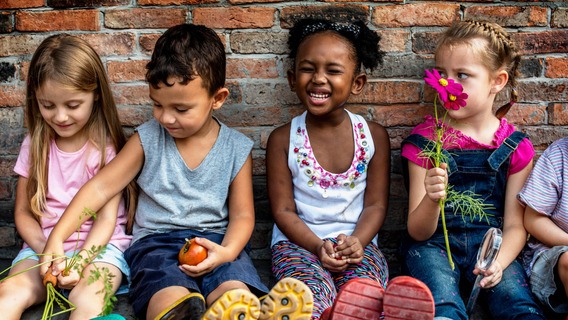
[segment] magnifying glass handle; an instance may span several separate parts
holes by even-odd
[[[482,278],[483,280],[483,275],[478,275],[472,289],[466,308],[466,314],[469,316],[472,312],[481,289],[480,282]]]

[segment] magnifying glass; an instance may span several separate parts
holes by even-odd
[[[497,228],[490,228],[486,233],[480,245],[477,255],[477,261],[476,266],[483,271],[487,270],[496,258],[499,252],[502,240],[502,231]],[[480,274],[477,277],[466,307],[466,312],[469,317],[472,312],[481,289],[480,282],[484,276]]]

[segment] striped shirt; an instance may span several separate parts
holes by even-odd
[[[547,148],[537,162],[526,182],[523,188],[520,192],[517,197],[524,205],[528,205],[536,211],[547,216],[564,231],[568,232],[568,197],[563,197],[565,190],[568,195],[568,137],[556,141]],[[550,248],[545,245],[531,236],[523,256],[525,261],[525,267],[529,275],[535,260],[538,255]],[[564,183],[564,178],[567,178],[567,184]]]

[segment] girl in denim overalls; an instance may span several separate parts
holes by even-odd
[[[528,286],[525,273],[517,258],[525,243],[527,234],[523,226],[523,209],[515,198],[531,170],[534,150],[526,135],[516,130],[504,117],[517,98],[516,81],[519,71],[520,53],[504,29],[495,24],[473,21],[459,21],[444,33],[435,53],[436,70],[444,77],[460,83],[469,97],[466,106],[458,110],[449,110],[445,122],[437,124],[432,117],[427,116],[425,123],[418,125],[403,143],[402,156],[408,160],[409,184],[409,202],[408,231],[411,238],[406,250],[405,271],[428,285],[434,297],[436,308],[436,319],[467,319],[465,307],[459,291],[460,277],[472,284],[477,274],[483,274],[481,299],[487,302],[494,319],[544,319],[541,310],[534,301]],[[445,183],[450,183],[457,192],[469,190],[481,197],[493,208],[486,210],[487,219],[471,219],[454,210],[451,203],[446,203],[445,213],[451,251],[456,268],[452,270],[448,261],[440,215],[439,199],[445,198]],[[496,261],[485,271],[475,268],[477,252],[485,232],[492,227],[502,228],[504,234],[501,249]],[[435,125],[445,126],[445,151],[448,161],[437,168],[419,154],[434,139]],[[492,109],[496,94],[505,89],[510,91],[511,101],[493,113]]]

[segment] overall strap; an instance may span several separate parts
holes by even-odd
[[[517,148],[521,141],[528,137],[526,134],[519,131],[514,131],[510,136],[505,139],[502,143],[491,155],[488,159],[488,164],[494,171],[498,171],[500,166],[502,165]]]
[[[404,140],[402,144],[406,143],[410,143],[421,149],[423,151],[435,151],[436,145],[435,141],[433,141],[421,135],[417,134],[412,134]],[[457,165],[454,159],[450,153],[446,149],[442,149],[442,152],[446,159],[445,161],[448,165],[447,170],[448,176],[457,171]]]

